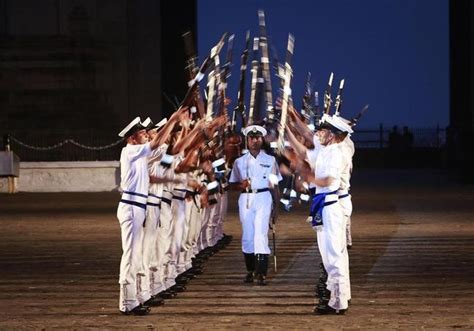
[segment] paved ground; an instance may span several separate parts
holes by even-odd
[[[119,227],[114,215],[118,197],[117,193],[85,194],[32,194],[0,195],[0,329],[36,328],[96,328],[187,329],[199,330],[218,329],[399,329],[459,328],[474,329],[474,317],[472,311],[474,304],[474,188],[451,185],[432,171],[402,172],[366,171],[356,172],[353,188],[355,210],[354,217],[354,247],[350,252],[353,305],[345,316],[313,316],[312,311],[314,303],[313,292],[319,260],[314,233],[304,221],[306,207],[301,207],[289,214],[282,214],[278,226],[278,273],[270,272],[268,286],[259,288],[243,283],[244,265],[239,243],[239,226],[234,204],[229,212],[225,230],[236,239],[208,261],[203,274],[189,283],[188,290],[145,317],[122,316],[118,312],[118,270],[121,251]]]

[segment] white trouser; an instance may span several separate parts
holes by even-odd
[[[200,214],[198,208],[195,204],[194,200],[192,198],[186,201],[186,222],[188,225],[188,233],[187,233],[184,245],[185,253],[186,269],[192,268],[192,259],[195,255],[194,249],[196,246],[197,239],[199,235],[201,224]],[[199,197],[195,197],[196,199]]]
[[[224,225],[225,217],[227,213],[228,205],[228,192],[226,191],[225,190],[221,197],[220,210],[220,219],[217,228],[217,240],[218,240],[222,239],[224,234],[224,229],[223,231]]]
[[[268,245],[268,235],[272,204],[272,194],[267,190],[266,192],[256,193],[241,193],[239,199],[239,214],[243,232],[242,235],[242,251],[245,253],[266,254],[270,254],[270,249]]]
[[[184,235],[187,231],[185,208],[185,201],[172,198],[171,208],[174,220],[172,236],[171,263],[175,263],[177,275],[185,271],[185,261],[182,261],[182,256],[180,260],[180,252],[182,251],[183,239]]]
[[[139,274],[143,274],[143,257],[142,253],[144,232],[143,229],[143,223],[145,219],[145,209],[120,202],[118,206],[117,215],[121,229],[122,247],[123,253],[121,258],[119,284],[120,284],[120,290],[119,309],[122,311],[129,311],[138,306],[142,299],[139,286],[140,280]]]
[[[175,284],[174,278],[177,276],[176,275],[175,265],[171,263],[171,257],[173,226],[174,226],[171,205],[163,201],[162,200],[160,211],[160,222],[161,226],[160,228],[158,240],[158,250],[161,256],[161,262],[160,279],[167,289]]]
[[[165,288],[160,276],[162,267],[160,259],[161,259],[158,241],[157,243],[160,229],[159,223],[160,211],[159,207],[147,205],[146,220],[144,230],[143,256],[145,272],[145,277],[142,281],[142,286],[144,290],[148,288],[151,295],[155,295],[164,290]]]
[[[208,246],[214,246],[217,242],[217,234],[216,232],[219,221],[220,216],[221,204],[221,194],[217,193],[219,194],[215,194],[215,198],[217,201],[217,203],[213,205],[210,211],[208,224],[207,231]]]
[[[318,245],[324,266],[328,274],[327,287],[331,294],[329,306],[335,309],[348,309],[348,301],[351,297],[350,291],[349,264],[346,242],[345,229],[345,222],[340,204],[336,202],[325,207],[322,212],[323,223],[322,230],[317,232]]]
[[[346,197],[339,199],[339,202],[341,206],[346,223],[346,233],[347,245],[352,245],[351,224],[351,217],[353,208],[352,204],[351,195],[346,196]]]
[[[201,229],[199,239],[199,251],[200,251],[208,247],[209,245],[208,243],[210,239],[208,238],[209,234],[208,227],[209,229],[209,224],[211,216],[216,205],[209,205],[205,208],[204,208],[201,214],[202,215],[201,222]]]

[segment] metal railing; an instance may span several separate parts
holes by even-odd
[[[102,132],[95,132],[91,131],[77,132],[72,135],[59,132],[43,131],[36,131],[18,132],[9,136],[11,150],[17,154],[22,161],[100,161],[119,160],[120,152],[125,143],[115,135]],[[352,136],[357,149],[383,150],[398,147],[392,146],[390,137],[392,130],[379,125],[379,128],[357,128]],[[439,127],[434,128],[415,128],[410,130],[413,136],[411,148],[415,149],[419,148],[437,150],[442,149],[446,143],[446,130]],[[399,137],[404,137],[402,132]]]

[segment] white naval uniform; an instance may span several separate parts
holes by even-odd
[[[343,165],[341,175],[341,185],[338,194],[340,198],[339,202],[343,210],[343,212],[346,222],[346,233],[347,245],[352,245],[351,226],[352,204],[351,195],[349,194],[350,186],[350,181],[353,165],[352,160],[355,150],[354,144],[349,135],[342,141],[342,142],[338,144],[343,156]]]
[[[324,207],[322,214],[323,223],[322,230],[317,232],[318,245],[324,266],[328,274],[327,288],[331,293],[331,297],[329,302],[329,306],[338,310],[348,308],[348,301],[351,297],[350,290],[349,278],[348,255],[346,246],[345,225],[342,209],[339,203],[334,203]],[[330,186],[324,187],[316,186],[316,194],[333,192],[339,189],[341,181],[341,174],[343,163],[342,154],[337,144],[333,144],[328,146],[322,146],[318,154],[315,165],[315,178],[321,178],[332,177],[334,179]],[[337,194],[328,194],[325,199],[325,202],[337,201],[338,197]]]
[[[120,159],[121,173],[121,184],[122,196],[117,211],[117,216],[121,229],[122,247],[123,253],[121,258],[119,284],[120,284],[120,292],[119,309],[124,312],[131,310],[150,297],[140,297],[141,293],[138,293],[139,279],[137,275],[144,273],[143,262],[143,224],[145,217],[149,183],[149,179],[147,163],[147,158],[151,153],[150,143],[145,144],[133,145],[127,144],[122,150]]]
[[[187,231],[183,245],[184,253],[184,259],[186,267],[186,271],[192,267],[192,259],[195,255],[194,248],[195,247],[201,226],[200,207],[200,197],[192,188],[188,187],[188,194],[191,195],[187,197],[185,204],[186,204],[186,223],[188,224]],[[199,179],[197,175],[197,170],[192,173],[187,173],[189,180],[193,179],[199,182]]]
[[[268,191],[257,193],[241,193],[239,199],[239,214],[242,225],[242,252],[252,254],[270,254],[270,249],[268,243],[268,234],[272,203],[272,194]],[[282,179],[278,166],[274,157],[265,153],[264,151],[260,151],[256,158],[249,152],[240,157],[235,160],[229,181],[231,183],[237,183],[247,179],[250,180],[252,190],[262,189],[266,189],[270,187],[269,174],[275,174],[280,182]]]
[[[185,198],[187,190],[187,174],[183,173],[175,173],[175,178],[181,180],[181,184],[176,184],[173,189],[172,210],[174,221],[173,241],[172,260],[175,264],[177,273],[179,275],[187,270],[186,262],[184,250],[185,238],[189,229],[189,225],[186,221],[186,203]],[[178,163],[182,161],[183,157],[178,157],[172,166],[176,167]]]
[[[159,247],[157,241],[160,229],[160,205],[162,193],[162,183],[150,183],[146,214],[146,219],[144,229],[143,256],[145,272],[145,276],[142,280],[141,285],[143,292],[149,291],[151,295],[155,295],[164,290],[165,287],[160,276],[161,272],[161,257]],[[159,163],[162,155],[165,153],[168,146],[165,144],[156,149],[148,159],[148,165],[149,175],[157,177],[161,177]]]

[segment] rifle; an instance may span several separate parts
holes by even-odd
[[[332,104],[331,93],[332,84],[333,78],[333,73],[331,72],[328,83],[327,87],[324,93],[324,112],[325,114],[329,114],[331,105]]]
[[[294,38],[292,34],[289,34],[287,47],[287,51],[285,65],[285,78],[284,82],[282,103],[281,112],[278,141],[278,148],[283,156],[284,142],[284,135],[286,124],[289,105],[291,98],[291,91],[290,84],[293,70],[292,72],[291,62],[293,54],[294,48]]]
[[[236,109],[240,112],[242,120],[242,126],[245,127],[247,126],[247,120],[245,112],[245,103],[244,99],[245,85],[245,78],[247,66],[248,53],[250,45],[250,33],[251,32],[247,31],[246,36],[246,47],[242,53],[241,56],[240,77],[239,88],[237,99],[237,106],[234,108],[232,116],[231,130],[235,133],[236,121]]]
[[[352,126],[355,126],[358,122],[359,120],[362,116],[368,109],[369,108],[369,104],[368,104],[363,107],[363,108],[358,114],[358,115],[351,120],[349,124]]]
[[[305,93],[302,99],[302,108],[301,113],[306,124],[314,124],[314,112],[312,102],[313,95],[312,91],[311,80],[311,74],[312,73],[308,72],[307,77],[305,88]]]
[[[319,124],[321,117],[321,110],[319,106],[319,95],[318,91],[315,91],[314,94],[315,110],[314,112],[315,116],[314,123],[319,125]]]
[[[345,80],[343,78],[340,82],[338,93],[335,102],[335,115],[339,116],[340,114],[340,110],[342,103],[342,93],[344,85]]]
[[[267,39],[265,19],[265,15],[263,10],[259,10],[258,13],[259,18],[260,36],[260,47],[262,51],[261,61],[262,69],[262,73],[264,81],[265,95],[265,99],[267,107],[266,111],[266,115],[267,119],[271,122],[273,121],[275,116],[274,111],[272,91],[270,72],[269,61],[268,41]]]
[[[258,79],[259,63],[257,57],[258,57],[259,43],[259,38],[255,37],[253,41],[253,56],[251,72],[252,74],[251,87],[250,104],[249,109],[248,124],[254,124],[254,116],[256,100],[257,88]]]
[[[186,56],[186,65],[185,69],[187,73],[188,84],[193,80],[199,70],[197,66],[198,57],[194,46],[195,44],[193,36],[190,30],[182,35],[184,43]],[[194,100],[192,101],[199,102],[200,95],[198,87],[195,91]],[[196,108],[200,110],[196,114],[197,118],[202,118],[204,115],[200,106]]]
[[[202,79],[209,68],[216,55],[218,55],[223,46],[225,38],[228,33],[224,33],[224,34],[216,45],[212,48],[210,53],[205,59],[201,65],[197,73],[192,80],[188,82],[188,89],[183,99],[179,108],[185,107],[190,105],[195,96],[194,94],[197,87],[199,83]]]

